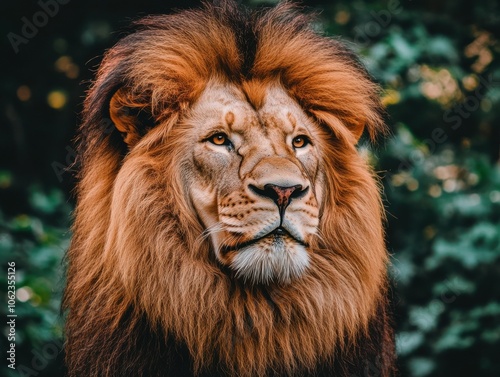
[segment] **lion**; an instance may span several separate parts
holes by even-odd
[[[379,89],[353,53],[342,42],[320,35],[311,25],[311,16],[287,1],[264,11],[247,10],[231,1],[220,1],[171,15],[148,16],[137,23],[134,31],[107,51],[85,101],[78,143],[79,179],[72,241],[67,254],[67,283],[62,306],[66,313],[65,350],[68,376],[331,376],[392,375],[394,371],[394,344],[388,305],[387,253],[384,242],[384,214],[377,176],[356,148],[363,133],[374,139],[385,132]]]

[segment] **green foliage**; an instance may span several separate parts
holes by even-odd
[[[468,375],[480,369],[482,375],[497,375],[500,371],[495,359],[499,351],[500,332],[499,307],[500,288],[498,284],[500,255],[500,168],[487,162],[483,156],[471,151],[458,157],[448,147],[425,158],[424,166],[414,166],[409,170],[387,175],[386,186],[390,215],[389,221],[391,248],[393,255],[393,274],[399,299],[399,311],[400,321],[397,342],[398,349],[405,374],[419,376],[438,376],[453,372],[457,375]]]
[[[25,367],[37,373],[43,369],[43,376],[57,373],[60,368],[54,362],[62,348],[62,318],[59,313],[61,294],[64,284],[62,259],[70,239],[68,230],[70,211],[63,192],[56,189],[46,191],[37,186],[32,186],[23,192],[29,203],[29,211],[8,217],[0,211],[0,264],[4,270],[0,291],[2,297],[6,297],[7,279],[7,262],[15,262],[16,274],[16,294],[17,300],[15,308],[16,320],[16,363],[19,374]],[[1,171],[0,178],[4,190],[14,189],[24,191],[22,187],[17,187],[9,172]],[[21,375],[11,371],[9,375],[16,376]]]
[[[393,134],[386,144],[377,148],[378,168],[382,174],[388,214],[387,239],[392,258],[391,272],[394,282],[397,329],[397,346],[402,374],[410,376],[496,376],[500,375],[500,365],[497,359],[500,354],[500,267],[500,222],[499,107],[500,68],[496,59],[500,49],[498,29],[478,18],[464,17],[459,4],[443,3],[435,4],[442,11],[401,1],[399,11],[389,12],[390,2],[377,1],[364,9],[358,8],[359,4],[339,3],[324,15],[328,31],[342,34],[359,43],[355,48],[362,54],[370,71],[384,88],[383,101],[387,105],[388,121]],[[470,14],[482,14],[486,3],[476,3]]]

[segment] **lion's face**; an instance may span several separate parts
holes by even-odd
[[[185,176],[185,184],[188,188],[193,205],[209,236],[218,261],[235,272],[236,276],[253,283],[288,282],[302,274],[309,265],[308,246],[317,232],[319,209],[322,193],[322,184],[317,146],[318,130],[301,109],[283,90],[276,87],[268,88],[262,105],[257,111],[253,108],[239,89],[225,85],[209,85],[192,109],[185,122],[189,125],[192,149],[187,155],[192,173]]]

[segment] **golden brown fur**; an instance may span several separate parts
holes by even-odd
[[[387,258],[382,227],[383,213],[377,183],[369,168],[356,151],[355,144],[366,127],[371,138],[384,130],[376,88],[354,57],[339,43],[315,34],[308,25],[309,19],[285,3],[265,13],[249,16],[229,2],[223,3],[169,16],[148,17],[139,23],[138,31],[123,39],[107,53],[85,103],[84,120],[81,128],[80,155],[81,168],[73,240],[68,255],[68,278],[63,307],[68,309],[66,354],[70,376],[182,375],[167,363],[177,363],[179,354],[185,355],[191,372],[251,376],[317,373],[321,364],[340,373],[351,373],[349,363],[363,364],[363,346],[377,361],[381,376],[392,373],[392,340],[385,316],[386,270]],[[303,277],[289,284],[251,285],[234,278],[214,257],[209,240],[201,236],[205,230],[187,194],[184,178],[192,173],[186,163],[187,141],[185,120],[194,104],[213,80],[233,85],[244,93],[248,102],[257,110],[263,105],[267,88],[277,84],[295,100],[323,134],[320,145],[324,192],[318,236],[311,242],[310,265]],[[110,116],[118,129],[110,133],[103,130],[103,120]]]

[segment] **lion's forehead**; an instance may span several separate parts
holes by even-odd
[[[303,111],[293,99],[281,87],[273,86],[266,88],[263,104],[256,109],[248,100],[243,92],[235,86],[214,84],[208,86],[199,100],[195,110],[199,117],[203,118],[203,127],[213,127],[222,126],[232,133],[240,135],[249,141],[268,139],[275,134],[291,134],[301,126],[307,127],[309,122]]]

